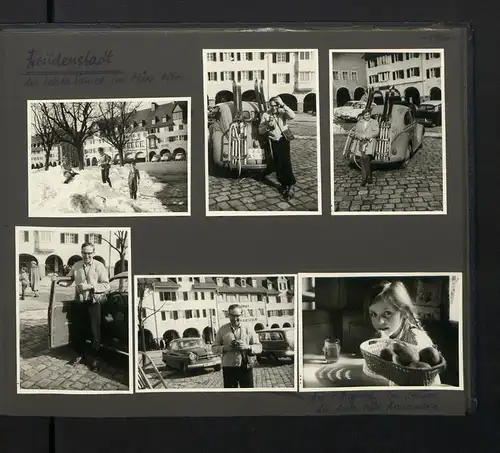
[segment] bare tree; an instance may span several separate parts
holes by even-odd
[[[96,132],[94,105],[89,102],[61,102],[59,103],[41,103],[41,108],[44,114],[50,121],[58,136],[59,141],[67,143],[71,145],[76,149],[79,169],[84,169],[84,142]]]
[[[112,146],[117,149],[120,160],[120,165],[124,166],[124,148],[131,142],[135,128],[133,124],[133,118],[137,111],[141,103],[135,103],[125,101],[121,102],[107,102],[98,104],[100,118],[97,124],[100,134],[101,139]]]
[[[125,258],[128,247],[128,232],[120,230],[114,233],[116,241],[116,245],[112,243],[104,237],[100,238],[105,242],[120,255],[120,272],[124,272],[127,271],[126,261]]]
[[[44,114],[44,110],[40,107],[44,104],[34,103],[31,104],[32,120],[33,129],[36,137],[39,141],[45,153],[45,170],[48,170],[50,162],[50,156],[52,149],[59,141],[57,131],[53,126],[49,117]]]

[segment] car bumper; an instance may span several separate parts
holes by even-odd
[[[417,117],[416,119],[418,123],[425,125],[423,126],[427,126],[431,125],[436,124],[436,122],[435,120],[431,118],[427,118]]]
[[[214,359],[201,362],[197,362],[188,364],[188,369],[190,370],[208,368],[216,367],[221,365],[221,358],[216,358],[218,359]]]
[[[273,356],[281,358],[293,358],[295,354],[294,355],[294,350],[284,350],[286,351],[280,350],[272,350],[268,351],[263,351],[260,356]]]

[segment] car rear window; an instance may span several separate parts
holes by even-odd
[[[284,337],[282,332],[262,332],[264,333],[259,333],[260,341],[283,341]]]

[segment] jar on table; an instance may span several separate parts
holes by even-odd
[[[338,361],[340,356],[341,349],[339,340],[335,339],[327,338],[324,343],[323,350],[324,356],[327,363],[334,363]]]

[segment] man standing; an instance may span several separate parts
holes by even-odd
[[[239,305],[235,304],[230,306],[228,310],[230,322],[220,327],[217,333],[214,345],[212,347],[213,353],[222,354],[222,367],[224,388],[252,388],[254,387],[252,358],[262,351],[262,346],[256,333],[251,326],[242,324],[240,321],[242,310]]]
[[[111,180],[110,182],[109,174],[111,163],[111,157],[108,155],[104,153],[104,149],[101,147],[98,148],[99,156],[98,163],[101,169],[101,173],[102,179],[103,184],[108,183],[110,187],[112,187]]]
[[[86,242],[81,247],[82,260],[75,263],[68,275],[69,279],[58,281],[57,275],[52,278],[61,286],[68,287],[75,283],[75,303],[71,306],[72,311],[71,316],[73,320],[72,324],[74,328],[73,335],[73,345],[79,356],[74,362],[84,362],[86,358],[86,341],[90,336],[92,344],[92,351],[90,355],[88,365],[91,370],[95,370],[99,367],[97,355],[100,348],[101,320],[101,301],[105,299],[110,286],[107,270],[103,264],[93,258],[95,248],[93,244]]]
[[[133,160],[130,164],[129,174],[128,178],[128,182],[130,194],[131,199],[137,199],[137,192],[139,184],[140,178],[140,173],[138,169],[136,168],[136,164]]]

